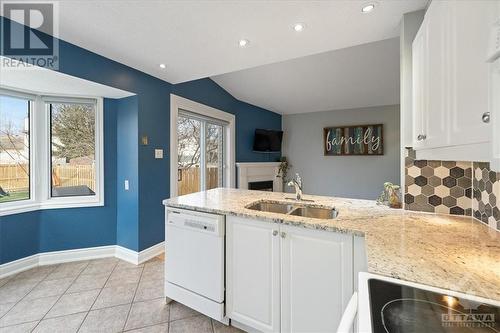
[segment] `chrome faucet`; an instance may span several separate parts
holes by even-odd
[[[293,186],[295,189],[296,200],[301,200],[302,198],[302,182],[301,178],[298,173],[296,173],[295,178],[291,180],[286,184],[291,187]]]

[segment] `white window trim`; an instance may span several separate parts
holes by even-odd
[[[182,97],[178,96],[174,94],[170,94],[170,180],[170,197],[176,197],[178,188],[177,183],[177,176],[178,160],[177,156],[178,144],[177,125],[179,109],[183,109],[192,112],[209,117],[222,120],[229,123],[224,134],[224,181],[225,187],[235,188],[235,119],[234,115]]]
[[[74,208],[104,206],[104,137],[103,114],[103,98],[86,96],[82,97],[74,97],[54,96],[42,94],[19,92],[0,88],[0,93],[16,97],[33,99],[30,116],[30,199],[4,203],[0,204],[0,216],[4,216],[37,210]],[[50,113],[45,104],[45,100],[74,102],[91,100],[96,101],[96,128],[95,132],[96,178],[95,196],[51,197],[50,140],[50,130],[49,125]]]

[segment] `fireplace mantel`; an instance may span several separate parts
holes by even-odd
[[[273,192],[282,192],[283,187],[281,178],[277,176],[279,168],[280,162],[247,162],[245,163],[236,163],[237,168],[237,172],[238,188],[243,189],[248,189],[248,182],[273,181]]]

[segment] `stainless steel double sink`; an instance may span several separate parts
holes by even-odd
[[[271,201],[266,201],[264,200],[253,203],[246,207],[247,208],[253,210],[259,211],[276,213],[288,215],[298,216],[321,219],[332,219],[338,217],[338,211],[334,208],[330,208],[318,207],[310,205],[299,203],[282,203]]]

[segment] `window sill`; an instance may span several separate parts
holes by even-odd
[[[100,200],[87,200],[83,201],[79,200],[73,200],[76,199],[71,197],[72,201],[66,200],[48,200],[42,203],[31,202],[21,203],[15,205],[11,205],[7,207],[0,207],[0,216],[6,216],[23,213],[40,210],[53,209],[83,208],[92,207],[100,207],[104,206],[104,202]]]

